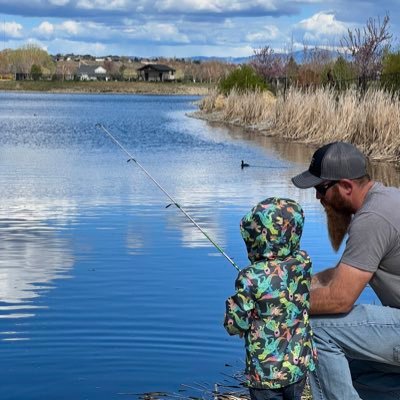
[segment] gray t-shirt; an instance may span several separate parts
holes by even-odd
[[[383,305],[400,308],[400,190],[396,188],[386,187],[379,183],[374,183],[368,193],[362,206],[355,214],[349,228],[348,238],[341,262],[360,269],[374,273],[370,284]]]

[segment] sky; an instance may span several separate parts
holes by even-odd
[[[340,39],[351,29],[362,28],[369,18],[382,19],[387,13],[390,18],[390,31],[393,35],[393,46],[398,49],[400,34],[400,0],[189,0],[0,0],[0,50],[7,48],[15,49],[31,43],[39,46],[52,54],[90,54],[96,56],[113,55],[139,57],[175,57],[179,58],[200,56],[217,57],[244,57],[252,55],[255,50],[268,45],[276,52],[288,52],[318,46],[334,49],[340,46]]]

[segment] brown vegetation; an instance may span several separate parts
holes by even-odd
[[[315,144],[320,144],[338,140],[350,141],[355,144],[367,154],[372,160],[400,161],[400,99],[380,89],[371,89],[361,96],[359,91],[353,90],[337,92],[331,88],[321,87],[315,90],[302,90],[293,87],[289,89],[285,96],[279,96],[274,100],[260,92],[239,95],[233,91],[227,96],[224,107],[218,114],[220,120],[224,122],[262,130],[267,134],[273,136],[278,135],[286,139]],[[208,118],[207,113],[213,112],[212,101],[219,97],[213,92],[209,97],[204,99],[200,105],[204,117]]]

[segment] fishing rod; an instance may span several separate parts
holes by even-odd
[[[112,134],[109,130],[104,127],[105,126],[97,122],[96,127],[103,130],[114,143],[119,146],[122,151],[129,156],[128,162],[133,161],[153,182],[171,201],[172,203],[166,206],[168,207],[173,204],[187,217],[214,246],[239,272],[241,270],[238,266],[212,238],[207,234],[187,212],[176,202],[173,198],[153,177],[128,151]]]

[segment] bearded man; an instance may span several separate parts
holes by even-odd
[[[345,249],[337,266],[315,274],[312,281],[311,294],[311,323],[318,352],[319,364],[311,379],[313,400],[387,400],[400,399],[400,190],[372,181],[368,175],[366,158],[354,145],[344,142],[334,142],[319,148],[313,155],[309,169],[291,179],[293,184],[300,189],[315,187],[316,196],[327,212],[329,235],[333,248],[337,251],[346,233],[348,234]],[[362,304],[354,305],[357,299],[368,283],[375,292],[383,305]]]

